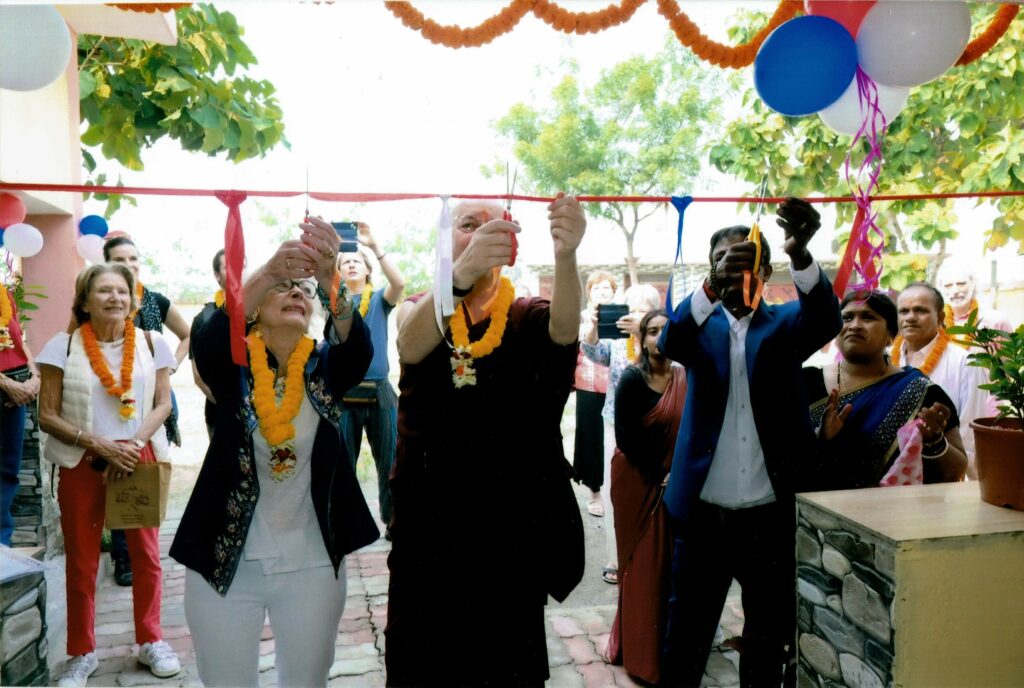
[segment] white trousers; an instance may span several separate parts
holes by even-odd
[[[205,686],[233,687],[258,685],[260,639],[267,614],[274,634],[277,685],[283,687],[303,687],[326,686],[329,670],[334,661],[336,640],[346,598],[346,581],[344,560],[337,580],[331,565],[285,573],[265,575],[259,562],[242,560],[226,595],[221,597],[201,575],[191,569],[187,570],[184,601],[186,618],[192,636],[199,677]]]
[[[614,423],[604,420],[604,479],[601,493],[605,514],[602,525],[605,530],[605,542],[607,554],[606,562],[617,563],[617,551],[614,522],[614,511],[611,499],[611,462],[616,446]]]

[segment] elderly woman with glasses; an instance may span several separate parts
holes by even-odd
[[[339,240],[331,225],[315,217],[302,224],[303,240],[285,241],[267,263],[256,270],[244,287],[244,304],[251,326],[247,337],[248,367],[236,366],[231,359],[228,315],[221,309],[213,314],[196,334],[194,345],[196,368],[217,399],[214,430],[209,450],[171,548],[170,556],[186,566],[185,612],[194,642],[200,679],[206,686],[257,686],[260,640],[266,614],[274,631],[276,662],[280,685],[326,686],[346,596],[344,556],[380,536],[362,494],[339,429],[343,393],[363,379],[373,354],[369,332],[344,290],[330,300]],[[317,343],[307,333],[318,296],[328,313],[323,342]]]

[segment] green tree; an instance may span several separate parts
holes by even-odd
[[[551,92],[549,101],[539,106],[517,103],[494,126],[498,133],[514,142],[513,151],[524,173],[524,187],[531,192],[548,193],[563,190],[590,195],[627,195],[670,194],[692,188],[700,178],[705,149],[720,131],[722,101],[734,84],[722,70],[704,65],[670,35],[661,51],[649,60],[638,55],[602,72],[592,89],[581,86],[574,64]],[[637,283],[637,267],[632,245],[641,223],[658,209],[633,203],[588,203],[588,213],[613,221],[621,230],[626,242],[626,259],[632,283]]]
[[[389,252],[406,281],[405,293],[409,295],[433,289],[435,266],[436,227],[423,228],[407,224],[404,229],[400,230],[393,239]]]
[[[89,184],[104,185],[108,175],[97,171],[96,153],[131,170],[143,170],[142,151],[165,136],[177,141],[185,151],[200,151],[212,156],[222,153],[233,163],[264,154],[280,142],[286,144],[281,110],[274,95],[276,89],[269,81],[253,79],[243,73],[258,62],[242,38],[244,31],[230,12],[219,11],[211,5],[204,4],[176,10],[178,43],[172,47],[145,41],[87,35],[78,36],[80,107],[84,130],[81,137],[84,166],[93,177]],[[117,211],[123,196],[98,194],[97,199],[107,201],[107,217]]]
[[[954,68],[940,78],[912,90],[904,110],[886,131],[883,146],[885,158],[878,194],[905,194],[999,190],[1024,190],[1024,22],[1016,21],[1000,42],[982,58],[968,66]],[[767,108],[752,88],[743,95],[744,115],[728,124],[722,141],[711,148],[710,164],[755,185],[767,170],[771,195],[848,195],[849,188],[842,171],[851,138],[831,131],[817,116],[785,117]],[[927,262],[900,255],[937,249],[938,255],[931,268],[936,272],[946,254],[946,243],[958,235],[951,201],[914,201],[875,203],[880,212],[879,226],[887,235],[886,267],[893,282],[883,272],[883,284],[897,288],[908,281],[925,277]],[[986,232],[986,248],[993,249],[1015,240],[1024,251],[1024,198],[980,199],[978,205],[994,205],[1001,215]],[[996,7],[987,5],[972,9],[976,32],[986,25]],[[837,206],[837,228],[850,225],[855,209],[851,203]],[[763,23],[749,14],[740,16],[743,26],[759,26]],[[732,30],[733,40],[745,40],[744,30]],[[865,145],[855,155],[863,156]]]

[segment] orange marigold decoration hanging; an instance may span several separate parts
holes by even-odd
[[[676,0],[658,0],[658,10],[669,22],[672,29],[681,43],[692,50],[697,57],[712,64],[723,67],[738,68],[752,64],[761,45],[770,33],[783,23],[793,18],[803,10],[803,3],[797,0],[782,0],[769,21],[749,42],[734,47],[715,42],[702,34],[698,26],[681,10]]]
[[[948,329],[956,324],[955,320],[955,316],[952,308],[949,304],[945,304],[944,311],[944,327]],[[972,317],[977,318],[977,314],[979,305],[976,299],[972,298],[969,305],[968,320]],[[964,348],[970,347],[971,337],[951,337],[954,343]]]
[[[507,324],[509,310],[515,298],[515,288],[509,278],[501,275],[498,288],[498,294],[490,314],[490,322],[483,336],[475,342],[469,341],[469,329],[464,312],[465,305],[455,309],[450,321],[450,330],[454,347],[452,352],[451,363],[453,374],[453,382],[456,388],[476,384],[476,372],[473,366],[474,361],[490,354],[501,345]]]
[[[487,19],[475,27],[465,28],[454,25],[442,25],[426,17],[408,2],[385,2],[385,7],[390,11],[407,27],[419,32],[434,44],[441,44],[451,48],[476,47],[489,43],[499,36],[511,30],[531,8],[534,0],[515,0],[495,15]]]
[[[83,346],[92,369],[110,395],[118,398],[121,404],[119,415],[124,422],[136,417],[135,401],[132,391],[133,366],[134,362],[136,329],[131,320],[126,320],[120,374],[120,385],[115,379],[100,348],[91,322],[87,321],[81,325],[80,330]]]
[[[562,32],[580,34],[595,33],[628,21],[646,0],[623,0],[618,4],[612,4],[599,11],[589,12],[574,12],[567,10],[548,0],[534,0],[532,11],[537,18]]]
[[[1019,5],[1013,4],[1003,4],[993,17],[987,28],[967,45],[963,53],[957,62],[955,66],[964,66],[978,59],[995,45],[999,41],[1009,28],[1010,24],[1017,15],[1020,9]]]

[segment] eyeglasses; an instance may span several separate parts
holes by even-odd
[[[275,285],[272,289],[275,293],[283,294],[287,294],[294,288],[298,288],[301,294],[306,298],[311,300],[315,298],[317,291],[317,287],[315,283],[309,280],[286,280]]]

